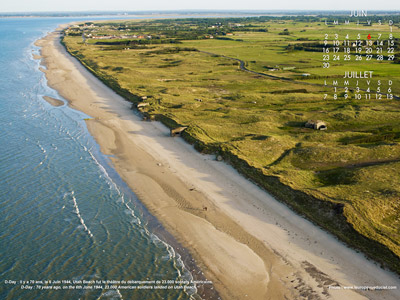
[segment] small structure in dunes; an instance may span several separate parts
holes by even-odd
[[[177,136],[181,136],[182,132],[188,128],[189,127],[182,126],[184,127],[178,127],[170,130],[170,135],[173,137]]]
[[[156,116],[151,114],[144,114],[142,120],[145,121],[154,121],[156,120]]]
[[[305,127],[307,128],[311,128],[317,130],[327,130],[327,126],[325,122],[321,120],[309,120],[305,123]]]
[[[145,102],[141,102],[137,104],[137,108],[140,109],[145,107],[149,105],[150,104]]]

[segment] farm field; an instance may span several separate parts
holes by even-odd
[[[351,246],[361,250],[374,259],[400,273],[400,99],[400,69],[399,58],[400,18],[394,15],[392,33],[396,39],[395,52],[396,58],[392,61],[356,61],[354,52],[350,61],[332,61],[329,69],[322,68],[322,44],[326,33],[330,36],[349,34],[352,41],[359,34],[364,36],[382,34],[382,39],[386,41],[390,33],[389,26],[375,24],[325,25],[325,17],[281,17],[131,21],[87,23],[68,28],[62,41],[69,52],[111,88],[135,104],[142,101],[149,104],[140,110],[146,118],[155,118],[170,127],[187,126],[183,137],[200,151],[220,155],[246,176],[314,222],[332,232]],[[335,100],[324,99],[324,93],[332,93],[332,86],[324,86],[324,81],[341,80],[346,70],[373,71],[372,90],[376,89],[379,79],[385,84],[391,79],[394,99],[354,100],[354,90],[350,90],[348,100],[342,96]],[[310,119],[325,121],[329,129],[322,131],[305,128],[304,124]],[[263,74],[246,72],[235,59],[242,60],[246,69]],[[367,89],[363,81],[359,87]],[[354,78],[349,85],[354,86]]]

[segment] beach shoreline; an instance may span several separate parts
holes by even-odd
[[[45,72],[49,86],[57,90],[62,97],[68,100],[71,107],[89,115],[94,119],[86,120],[87,126],[103,153],[112,156],[111,160],[117,172],[149,210],[182,245],[188,249],[207,278],[212,280],[222,299],[301,299],[300,294],[326,299],[329,295],[334,299],[395,299],[399,294],[395,291],[382,292],[386,298],[373,292],[337,289],[330,289],[329,286],[360,286],[393,285],[400,286],[398,277],[381,269],[309,222],[296,215],[259,188],[239,175],[233,168],[224,163],[215,161],[213,156],[199,154],[181,139],[168,137],[168,129],[158,122],[144,122],[130,110],[130,104],[108,88],[65,51],[59,40],[59,31],[55,31],[36,43],[41,49],[41,56],[47,68]]]
[[[57,107],[60,106],[64,105],[64,102],[61,100],[51,97],[47,96],[43,96],[43,99],[47,102],[53,106]]]

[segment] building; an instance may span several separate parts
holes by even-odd
[[[307,128],[311,128],[317,130],[327,130],[327,126],[325,122],[320,120],[309,120],[305,123],[305,127]]]
[[[170,135],[173,137],[177,136],[181,136],[182,132],[186,129],[188,128],[186,127],[176,127],[178,128],[172,129],[170,131]]]

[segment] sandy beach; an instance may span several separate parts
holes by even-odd
[[[47,96],[43,96],[43,99],[49,103],[50,104],[57,107],[60,106],[64,105],[64,102],[62,100],[56,99],[52,97]]]
[[[70,106],[93,117],[86,124],[105,155],[114,155],[111,159],[114,167],[123,179],[146,206],[191,254],[207,278],[213,282],[222,299],[400,299],[400,279],[395,274],[385,271],[362,255],[348,248],[332,236],[297,215],[239,174],[229,165],[215,160],[214,156],[200,154],[181,139],[170,137],[168,129],[159,122],[144,122],[131,109],[131,104],[112,91],[91,74],[75,59],[70,56],[59,42],[60,32],[56,31],[35,43],[41,47],[42,62],[46,65],[45,73],[50,86],[58,91],[61,96],[68,101]],[[395,290],[364,290],[356,287],[397,286]]]

